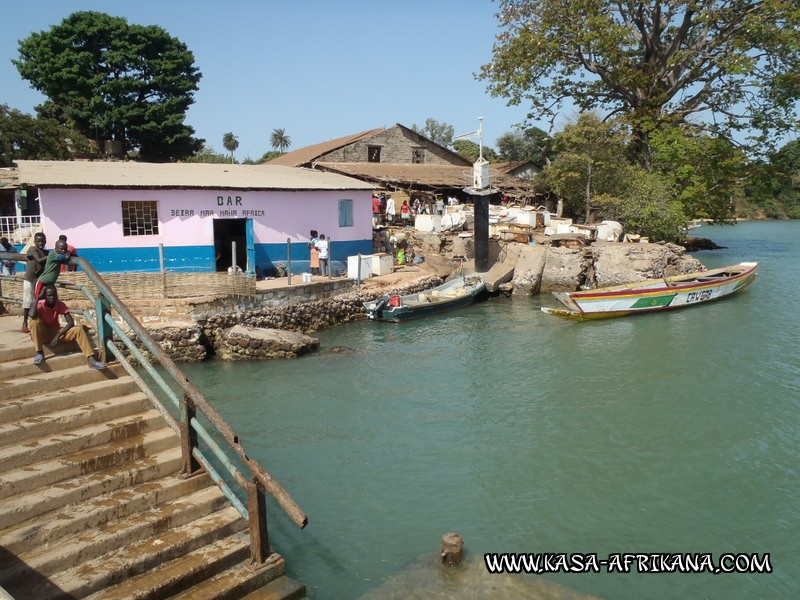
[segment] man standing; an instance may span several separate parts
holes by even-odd
[[[35,233],[33,245],[27,252],[26,268],[23,281],[23,292],[22,296],[23,316],[23,322],[20,331],[23,333],[29,333],[28,321],[29,319],[29,313],[35,297],[34,292],[35,285],[44,268],[45,263],[47,259],[47,251],[43,250],[46,243],[46,237],[44,233]]]
[[[55,346],[62,340],[76,342],[87,359],[89,368],[99,370],[106,369],[107,365],[96,358],[84,326],[76,326],[72,316],[66,304],[58,299],[56,287],[51,284],[46,284],[43,290],[43,298],[31,307],[30,313],[31,336],[36,352],[33,363],[38,365],[44,362],[43,344]],[[62,328],[59,321],[59,315],[64,316],[65,324]]]
[[[393,225],[396,214],[396,209],[395,202],[392,196],[388,196],[386,206],[386,220],[388,225]]]
[[[329,267],[329,243],[324,234],[320,234],[317,242],[316,243],[316,247],[319,253],[319,259],[321,274],[323,276],[329,276],[330,272]]]
[[[373,193],[372,198],[372,223],[374,229],[380,224],[380,214],[381,210],[380,205],[380,200],[377,194]]]
[[[54,250],[48,254],[42,271],[38,278],[34,292],[35,299],[38,301],[44,285],[55,283],[61,271],[61,266],[65,264],[69,259],[70,255],[67,250],[67,245],[65,241],[59,239],[55,244]]]

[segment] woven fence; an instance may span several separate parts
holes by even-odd
[[[164,273],[134,272],[132,273],[103,273],[102,277],[120,298],[127,303],[145,300],[153,301],[189,298],[256,297],[256,277],[240,274],[214,273],[180,273],[168,272]],[[22,295],[22,280],[16,278],[0,277],[0,299],[20,303]],[[95,287],[88,279],[81,271],[60,273],[57,284],[71,284],[87,287],[93,294],[98,295]],[[81,291],[59,287],[59,298],[67,302],[86,300]]]

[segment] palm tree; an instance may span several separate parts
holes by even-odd
[[[239,146],[239,142],[236,136],[231,132],[229,132],[223,135],[223,145],[225,149],[231,153],[231,163],[234,163],[234,153]]]
[[[270,142],[273,149],[284,153],[291,145],[291,138],[285,134],[285,129],[274,129],[270,137]]]

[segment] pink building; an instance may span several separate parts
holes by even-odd
[[[309,231],[313,229],[331,239],[331,264],[343,271],[347,256],[372,253],[371,194],[374,186],[349,177],[307,169],[265,165],[201,164],[157,164],[128,162],[18,161],[19,184],[37,190],[43,226],[50,248],[61,233],[100,271],[158,271],[163,257],[165,269],[175,271],[223,271],[233,264],[232,242],[236,243],[236,264],[248,272],[270,273],[276,263],[285,263],[290,246],[293,271],[307,270]]]

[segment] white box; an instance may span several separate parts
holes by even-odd
[[[362,280],[372,276],[372,255],[358,255],[354,256],[349,256],[347,260],[347,277],[355,280],[358,279]],[[359,268],[359,262],[360,264],[360,271]]]
[[[391,274],[393,271],[393,259],[392,255],[385,253],[371,254],[371,269],[372,275],[378,276],[382,275]]]
[[[302,280],[304,283],[308,283],[312,282],[312,277],[311,273],[303,273],[302,276]]]

